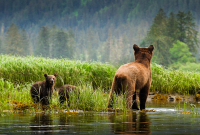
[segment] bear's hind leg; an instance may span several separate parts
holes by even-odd
[[[146,101],[149,93],[150,86],[146,85],[148,86],[146,86],[140,90],[139,98],[140,102],[140,110],[146,109],[145,108]]]
[[[129,83],[127,89],[127,98],[126,96],[127,100],[127,109],[134,109],[132,108],[136,106],[135,102],[134,105],[133,107],[134,98],[137,98],[135,97],[134,97],[135,89],[136,88],[131,86],[135,86],[130,84],[132,83]],[[136,109],[136,108],[135,107],[135,109]]]
[[[136,90],[135,93],[133,95],[133,100],[132,109],[134,109],[139,110],[138,105],[136,99]]]
[[[109,97],[108,102],[107,108],[112,108],[113,106],[113,101],[114,95],[113,95],[117,88],[117,82],[116,84],[115,77],[113,80],[111,89]]]

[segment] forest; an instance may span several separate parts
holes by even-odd
[[[199,40],[200,36],[199,33],[200,17],[198,16],[200,4],[200,0],[139,0],[105,0],[103,1],[93,0],[13,0],[0,0],[0,24],[1,28],[0,39],[0,53],[5,54],[25,56],[29,55],[46,57],[51,58],[63,58],[75,60],[88,61],[88,62],[95,61],[110,63],[116,66],[129,62],[134,61],[132,45],[137,44],[140,46],[148,46],[152,43],[155,47],[154,56],[152,61],[163,66],[175,69],[198,71],[199,63]]]

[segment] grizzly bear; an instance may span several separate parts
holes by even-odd
[[[78,87],[77,87],[73,85],[66,85],[68,84],[65,85],[60,87],[58,91],[60,104],[63,104],[66,100],[67,97],[68,107],[70,105],[69,100],[69,95],[72,89],[72,91],[78,90],[77,91],[79,95],[79,91]]]
[[[139,90],[140,110],[145,109],[145,105],[150,88],[151,84],[152,77],[151,74],[151,69],[150,65],[153,54],[154,47],[155,46],[151,45],[148,47],[139,47],[135,44],[133,45],[135,61],[121,66],[116,72],[113,80],[108,103],[108,108],[111,108],[113,103],[113,93],[116,92],[116,94],[120,94],[122,91],[123,95],[126,91],[127,96],[126,94],[127,101],[126,101],[128,110],[129,109],[135,109],[139,110],[136,100],[136,90]]]
[[[33,100],[35,103],[40,102],[43,104],[41,105],[49,105],[49,101],[51,98],[51,96],[53,92],[56,81],[56,76],[57,76],[56,74],[52,75],[50,75],[44,74],[45,79],[44,81],[40,81],[36,82],[32,85],[30,90],[31,96]]]

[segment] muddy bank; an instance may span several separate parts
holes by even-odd
[[[180,102],[178,101],[183,102],[199,102],[200,104],[200,94],[191,95],[187,95],[173,94],[166,94],[160,93],[150,92],[147,99],[147,102],[151,102],[153,101],[160,100],[172,102],[178,102],[176,101]]]

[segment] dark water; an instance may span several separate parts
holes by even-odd
[[[125,113],[109,112],[90,112],[68,113],[63,112],[59,113],[48,113],[50,112],[42,113],[29,114],[25,113],[19,113],[15,114],[6,112],[2,113],[0,117],[0,135],[5,134],[54,134],[117,134],[141,134],[145,135],[152,134],[158,135],[163,134],[172,134],[176,135],[191,134],[195,135],[200,134],[200,114],[199,104],[196,104],[196,107],[193,112],[190,105],[186,105],[185,112],[190,110],[190,114],[182,114],[184,111],[177,111],[176,107],[177,108],[184,105],[171,104],[171,103],[164,104],[160,103],[155,104],[149,103],[147,105],[149,110],[154,109],[158,112],[129,112]]]

